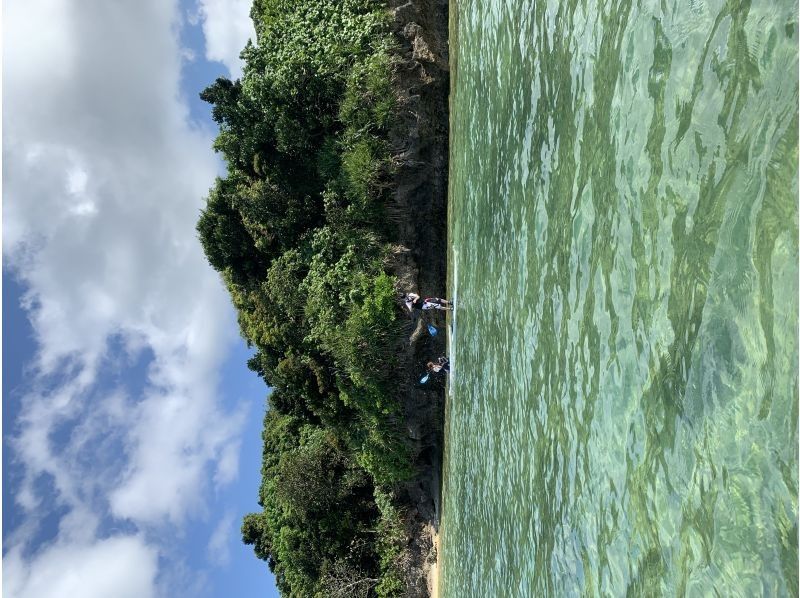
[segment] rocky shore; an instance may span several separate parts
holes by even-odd
[[[412,290],[423,296],[445,296],[447,268],[447,212],[449,108],[448,0],[417,0],[405,2],[392,0],[390,6],[394,20],[393,28],[400,52],[395,71],[395,87],[399,100],[400,116],[391,137],[395,169],[392,202],[388,210],[396,234],[390,267],[403,289]],[[408,322],[406,340],[400,352],[399,374],[402,378],[403,413],[417,475],[402,486],[398,498],[406,507],[407,534],[410,540],[402,560],[408,597],[432,596],[436,590],[437,539],[440,511],[440,482],[443,442],[444,406],[444,382],[436,378],[424,386],[417,383],[425,362],[445,353],[446,334],[430,337],[424,323],[430,322],[444,329],[444,313],[428,314]]]

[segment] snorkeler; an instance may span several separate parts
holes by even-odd
[[[405,293],[400,297],[408,309],[413,313],[414,310],[429,310],[433,309],[442,310],[446,310],[454,308],[452,302],[442,298],[430,297],[423,299],[416,293]]]
[[[428,362],[426,366],[427,371],[433,373],[439,373],[443,371],[449,374],[450,368],[449,360],[445,357],[439,357],[436,362]]]
[[[428,298],[425,298],[422,307],[423,310],[437,309],[438,310],[449,310],[453,308],[452,302],[441,298],[432,297]]]

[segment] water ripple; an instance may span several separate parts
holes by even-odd
[[[796,6],[790,2],[698,0],[655,3],[563,1],[473,0],[454,4],[458,63],[451,111],[450,286],[459,303],[450,338],[453,370],[448,400],[443,498],[443,596],[689,595],[762,596],[797,595],[798,256],[797,192],[798,66]]]

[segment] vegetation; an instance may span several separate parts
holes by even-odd
[[[411,473],[406,446],[399,428],[400,413],[391,378],[399,331],[395,281],[386,271],[387,235],[384,213],[391,167],[387,138],[396,101],[391,89],[392,49],[384,3],[372,0],[256,0],[251,11],[257,39],[243,50],[244,68],[241,80],[219,79],[202,92],[221,130],[213,146],[227,160],[227,176],[216,180],[196,227],[209,262],[223,277],[236,308],[242,335],[257,351],[248,364],[273,388],[264,422],[263,479],[258,500],[264,511],[245,516],[242,537],[274,571],[281,593],[292,596],[396,595],[403,587],[395,567],[403,541],[401,517],[390,490]]]

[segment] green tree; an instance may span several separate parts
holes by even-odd
[[[244,516],[241,530],[243,543],[247,545],[253,545],[257,558],[267,561],[271,559],[272,549],[271,534],[264,513],[251,513]]]
[[[229,188],[224,180],[218,178],[210,192],[205,209],[203,210],[196,226],[203,249],[209,262],[217,271],[228,272],[231,278],[239,284],[247,284],[251,280],[258,277],[266,268],[264,257],[256,247],[253,239],[245,226],[239,211],[235,209],[228,194]]]

